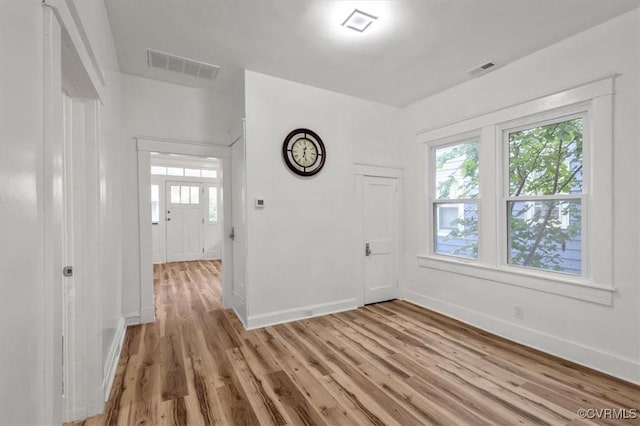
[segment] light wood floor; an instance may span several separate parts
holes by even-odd
[[[128,328],[113,388],[104,415],[87,420],[85,425],[235,425],[411,425],[444,424],[452,425],[589,424],[576,415],[579,408],[640,408],[640,388],[513,343],[408,303],[397,301],[374,305],[352,311],[245,332],[236,316],[220,307],[220,262],[177,262],[155,267],[157,323]],[[627,420],[625,424],[639,424],[640,420]],[[604,424],[623,424],[623,421],[609,421]]]

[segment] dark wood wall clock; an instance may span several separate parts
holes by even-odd
[[[326,149],[320,137],[314,132],[308,129],[300,128],[292,131],[288,134],[283,143],[282,152],[285,163],[291,171],[300,176],[312,176],[316,174],[323,168],[326,158]]]

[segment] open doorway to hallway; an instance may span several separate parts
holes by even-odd
[[[222,242],[224,234],[222,201],[223,175],[220,159],[151,152],[150,158],[151,243],[152,260],[154,267],[154,289],[157,319],[162,315],[158,310],[169,301],[187,297],[187,294],[179,294],[182,290],[192,296],[196,294],[207,310],[221,307],[222,293]],[[181,281],[194,283],[195,287],[184,288],[173,284]],[[186,278],[180,274],[187,274]]]
[[[183,256],[194,240],[199,245],[201,238],[205,244],[203,256],[201,247],[194,260],[215,259],[219,257],[223,264],[228,265],[222,277],[222,305],[226,308],[234,307],[234,292],[232,286],[232,239],[228,237],[232,232],[233,223],[232,204],[231,149],[227,146],[150,138],[136,137],[136,146],[138,153],[138,219],[140,291],[139,296],[139,317],[131,316],[130,324],[155,322],[155,313],[153,234],[158,234],[157,245],[164,240],[165,248],[156,248],[156,260],[164,253],[163,263],[167,263],[167,224],[174,221],[174,207],[192,208],[199,213],[187,212],[200,218],[200,224],[192,223],[199,227],[187,237],[183,231],[174,233],[181,238],[188,238],[192,241],[178,241],[177,245],[183,244],[185,248],[179,258],[173,257],[169,259],[184,261],[190,258]],[[179,161],[183,164],[154,164],[153,167],[165,167],[163,171],[152,174],[152,158],[155,163],[160,159]],[[157,179],[162,176],[165,181],[158,183],[157,193],[152,198],[152,178]],[[218,239],[206,229],[216,224],[217,219]],[[219,256],[207,252],[207,246],[212,248],[219,245]],[[217,199],[217,207],[212,203]],[[155,220],[159,225],[152,225]]]

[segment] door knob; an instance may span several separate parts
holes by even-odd
[[[372,252],[370,248],[370,243],[366,243],[365,246],[365,256],[369,256],[373,253]]]

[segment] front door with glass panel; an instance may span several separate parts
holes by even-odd
[[[166,213],[165,217],[166,225],[166,253],[168,262],[178,261],[199,260],[203,259],[204,253],[203,228],[204,218],[201,204],[204,200],[203,188],[201,183],[181,182],[168,182],[166,184]]]

